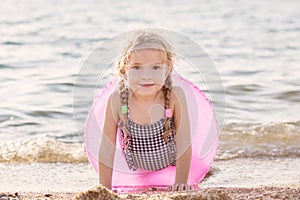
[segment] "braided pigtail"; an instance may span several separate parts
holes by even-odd
[[[123,135],[120,137],[124,137],[122,139],[122,147],[127,164],[130,170],[131,170],[135,171],[137,168],[136,164],[133,158],[132,147],[130,139],[130,133],[128,127],[128,107],[127,107],[129,95],[128,90],[125,85],[125,83],[124,78],[122,78],[119,83],[119,86],[121,99],[122,107],[121,105],[122,114],[126,115],[125,120],[123,120],[122,131]]]
[[[171,120],[172,116],[170,104],[170,97],[172,89],[172,81],[170,75],[167,76],[169,77],[167,77],[164,85],[162,89],[163,89],[164,96],[165,110],[166,117],[165,126],[165,132],[163,135],[163,139],[168,143],[172,139],[172,135]]]
[[[127,143],[129,139],[129,131],[127,127],[128,127],[128,122],[127,115],[128,110],[127,105],[128,93],[126,88],[124,78],[120,79],[119,86],[121,101],[122,106],[121,107],[122,114],[125,114],[126,116],[122,123],[122,129],[124,133],[123,146],[125,148],[127,148],[129,146],[125,143]]]

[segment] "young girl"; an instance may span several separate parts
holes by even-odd
[[[155,33],[143,32],[139,32],[132,41],[129,42],[123,53],[118,60],[117,67],[120,77],[119,88],[114,91],[109,97],[106,105],[104,125],[103,126],[103,138],[101,142],[98,155],[99,179],[100,183],[111,189],[112,185],[112,178],[115,149],[118,128],[121,128],[121,145],[124,156],[130,170],[135,170],[139,168],[145,170],[154,171],[163,169],[171,165],[176,166],[176,174],[175,181],[171,188],[172,191],[189,190],[193,188],[187,184],[192,154],[189,119],[186,101],[184,93],[180,88],[172,87],[171,75],[174,63],[174,55],[168,43],[161,37]]]

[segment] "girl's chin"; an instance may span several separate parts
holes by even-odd
[[[134,91],[133,92],[138,95],[143,96],[151,96],[156,94],[161,88],[155,87],[157,86],[154,86],[150,87],[140,87],[138,88]]]

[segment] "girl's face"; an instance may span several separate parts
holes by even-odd
[[[161,89],[165,82],[167,76],[169,72],[169,69],[167,65],[163,63],[164,59],[164,55],[161,50],[149,49],[143,49],[135,51],[131,54],[130,58],[130,62],[126,68],[125,80],[126,78],[130,89],[136,94],[143,96],[150,96],[155,94]]]

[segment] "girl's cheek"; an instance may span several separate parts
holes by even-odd
[[[164,75],[160,76],[157,76],[156,78],[156,82],[161,84],[164,85],[166,78],[166,76]]]

